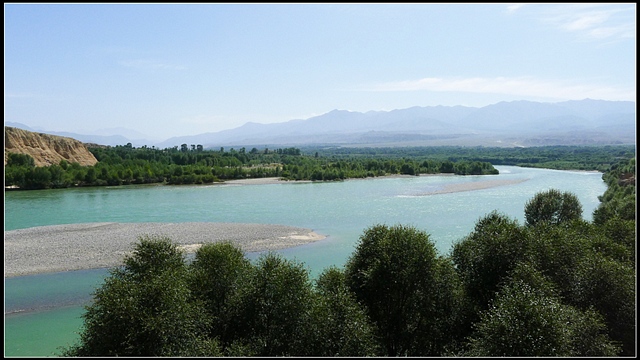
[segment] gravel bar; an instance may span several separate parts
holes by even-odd
[[[195,251],[201,244],[229,241],[237,245],[246,252],[277,250],[305,244],[323,239],[325,236],[315,233],[310,229],[281,225],[244,223],[220,223],[198,222],[172,223],[125,223],[104,222],[92,223],[55,225],[5,231],[4,251],[5,261],[5,277],[74,270],[113,267],[122,264],[125,254],[130,254],[139,236],[165,236],[181,246],[187,253]]]
[[[476,182],[470,182],[449,184],[445,185],[443,189],[438,190],[422,194],[420,195],[432,195],[450,193],[479,190],[502,186],[518,184],[528,180],[529,179],[501,179],[495,180],[487,180]]]

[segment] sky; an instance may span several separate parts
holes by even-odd
[[[364,4],[319,3],[101,4],[4,4],[4,116],[5,122],[18,122],[40,130],[101,134],[123,128],[140,133],[148,139],[158,140],[236,128],[248,122],[271,123],[314,117],[336,109],[362,112],[401,109],[417,106],[463,106],[480,107],[504,101],[525,100],[547,102],[588,99],[636,101],[636,3],[599,4],[509,4],[505,3],[463,4],[446,3]]]

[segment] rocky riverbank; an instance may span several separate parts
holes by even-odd
[[[5,231],[4,251],[5,255],[5,277],[83,269],[111,267],[120,265],[125,255],[130,253],[140,236],[165,236],[183,247],[186,252],[192,252],[205,243],[228,241],[238,245],[243,251],[250,252],[282,249],[305,244],[323,239],[325,236],[315,233],[309,229],[281,225],[261,224],[189,222],[185,223],[118,223],[108,222],[43,226],[25,229]]]

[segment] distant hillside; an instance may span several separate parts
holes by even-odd
[[[579,101],[570,101],[555,103],[524,101],[503,102],[479,108],[459,106],[414,107],[389,111],[371,111],[366,113],[337,110],[304,120],[293,120],[281,123],[267,124],[249,123],[234,129],[191,136],[174,137],[155,145],[161,148],[177,146],[184,144],[201,144],[205,147],[214,147],[236,145],[298,145],[313,144],[374,146],[383,144],[397,146],[477,145],[492,146],[513,146],[635,144],[635,102],[625,101],[607,101],[586,99]]]
[[[70,137],[86,143],[115,146],[130,143],[136,147],[146,145],[161,148],[170,148],[175,146],[200,144],[207,148],[254,146],[280,147],[314,145],[357,146],[495,146],[512,147],[519,146],[636,144],[636,103],[631,101],[586,100],[551,103],[524,101],[502,102],[482,107],[448,106],[415,107],[385,111],[354,112],[343,110],[334,110],[316,117],[269,124],[250,122],[233,129],[187,136],[173,137],[162,142],[130,138],[144,135],[120,128],[102,130],[103,135],[92,135],[36,130],[55,135]],[[16,123],[4,123],[12,126],[30,130],[28,126]]]
[[[53,164],[58,164],[61,160],[65,160],[71,163],[76,162],[84,166],[95,165],[98,161],[82,142],[72,138],[40,133],[30,131],[7,126],[5,126],[5,145],[4,164],[6,165],[9,153],[27,154],[34,158],[36,166],[47,166]]]

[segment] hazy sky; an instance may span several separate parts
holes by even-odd
[[[573,99],[636,100],[636,3],[602,4],[316,4],[134,4],[4,4],[4,120],[22,123],[35,128],[90,134],[100,129],[122,127],[146,134],[149,138],[163,140],[173,136],[192,135],[238,127],[247,122],[270,123],[313,117],[336,109],[358,111],[402,109],[414,106],[459,105],[480,107],[502,101],[523,100],[555,102]]]

